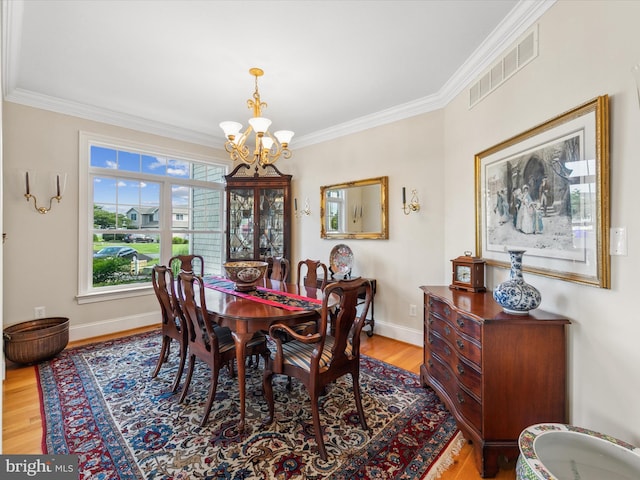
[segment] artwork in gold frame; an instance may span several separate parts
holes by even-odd
[[[523,271],[602,288],[610,288],[609,227],[609,129],[608,95],[603,95],[475,155],[476,231],[476,254],[486,260],[487,265],[509,268],[508,249],[516,248],[526,250],[528,259]]]

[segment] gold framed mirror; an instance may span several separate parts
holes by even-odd
[[[388,221],[387,217],[388,205],[388,176],[379,177],[342,183],[333,185],[321,186],[320,193],[321,238],[334,239],[388,239]]]

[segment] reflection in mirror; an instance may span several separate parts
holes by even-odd
[[[388,183],[388,176],[380,177],[321,187],[321,238],[348,239],[388,239],[388,226],[387,221],[388,199],[387,189]]]

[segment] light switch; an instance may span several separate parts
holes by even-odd
[[[610,230],[610,255],[618,255],[627,256],[627,236],[626,227],[612,227]]]

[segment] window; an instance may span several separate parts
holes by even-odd
[[[149,293],[152,267],[156,264],[166,264],[171,256],[178,254],[201,254],[205,259],[206,273],[220,274],[224,252],[224,179],[229,163],[135,143],[84,133],[80,134],[80,179],[87,179],[80,182],[79,294],[78,301],[82,303],[110,298]]]
[[[345,220],[344,207],[345,209],[344,189],[338,190],[331,190],[327,192],[326,203],[326,218],[325,223],[328,232],[334,232],[345,231]]]

